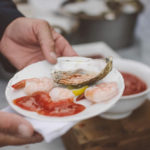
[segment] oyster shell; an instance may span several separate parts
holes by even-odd
[[[94,84],[95,82],[100,80],[104,78],[112,69],[112,58],[98,59],[94,59],[82,57],[61,57],[63,58],[58,58],[58,62],[54,67],[51,72],[52,77],[54,81],[55,82],[62,85],[66,86],[79,87],[86,85]]]

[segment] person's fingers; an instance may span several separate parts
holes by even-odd
[[[30,137],[32,136],[34,131],[32,126],[28,121],[17,115],[8,113],[6,112],[1,112],[0,110],[0,132],[14,135],[19,135],[23,137]]]
[[[39,50],[35,55],[31,56],[29,61],[26,61],[28,62],[24,65],[27,66],[34,63],[45,60],[45,57],[41,51],[41,49],[39,49]]]
[[[10,135],[8,134],[0,133],[0,147],[4,146],[13,145],[21,145],[35,143],[40,142],[44,139],[43,138],[40,134],[36,133],[33,133],[35,134],[31,137],[25,138],[17,136]]]
[[[46,21],[40,20],[36,23],[38,24],[35,24],[33,28],[34,32],[35,33],[40,44],[41,50],[42,50],[45,57],[48,61],[52,63],[56,63],[57,62],[57,58],[55,52],[55,43],[52,35],[50,26]]]
[[[55,42],[55,49],[56,53],[57,53],[62,56],[78,56],[78,54],[74,51],[72,47],[64,37],[58,33],[53,30],[53,35]]]

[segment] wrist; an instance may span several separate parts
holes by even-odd
[[[0,39],[1,39],[7,27],[15,20],[24,16],[20,13],[19,13],[13,16],[13,14],[9,16],[5,17],[7,16],[3,16],[6,18],[1,20],[4,22],[0,25]]]

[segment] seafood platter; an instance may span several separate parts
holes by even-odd
[[[77,121],[86,119],[100,114],[106,111],[110,108],[119,100],[122,95],[124,91],[124,82],[123,78],[121,74],[113,65],[113,61],[112,57],[95,59],[84,57],[59,57],[57,62],[54,66],[46,61],[41,61],[30,65],[25,68],[14,75],[10,80],[6,88],[6,97],[11,107],[18,113],[28,117],[40,120],[51,121]]]

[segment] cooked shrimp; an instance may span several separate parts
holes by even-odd
[[[71,90],[65,88],[55,87],[57,88],[53,88],[49,93],[50,96],[52,101],[55,102],[57,102],[63,100],[72,99],[72,101],[74,97],[75,97]]]
[[[30,95],[35,92],[40,91],[49,92],[54,86],[53,80],[50,78],[44,77],[42,78],[34,78],[23,80],[17,83],[12,86],[15,90],[16,89],[24,88],[24,92],[28,95]]]
[[[22,80],[12,85],[12,88],[17,89],[15,90],[19,89],[24,88],[26,83],[26,80]]]
[[[84,93],[86,98],[94,103],[97,103],[110,100],[111,99],[117,95],[118,93],[118,87],[116,82],[111,82],[107,83],[102,83],[93,87],[88,88],[84,91],[86,92]]]

